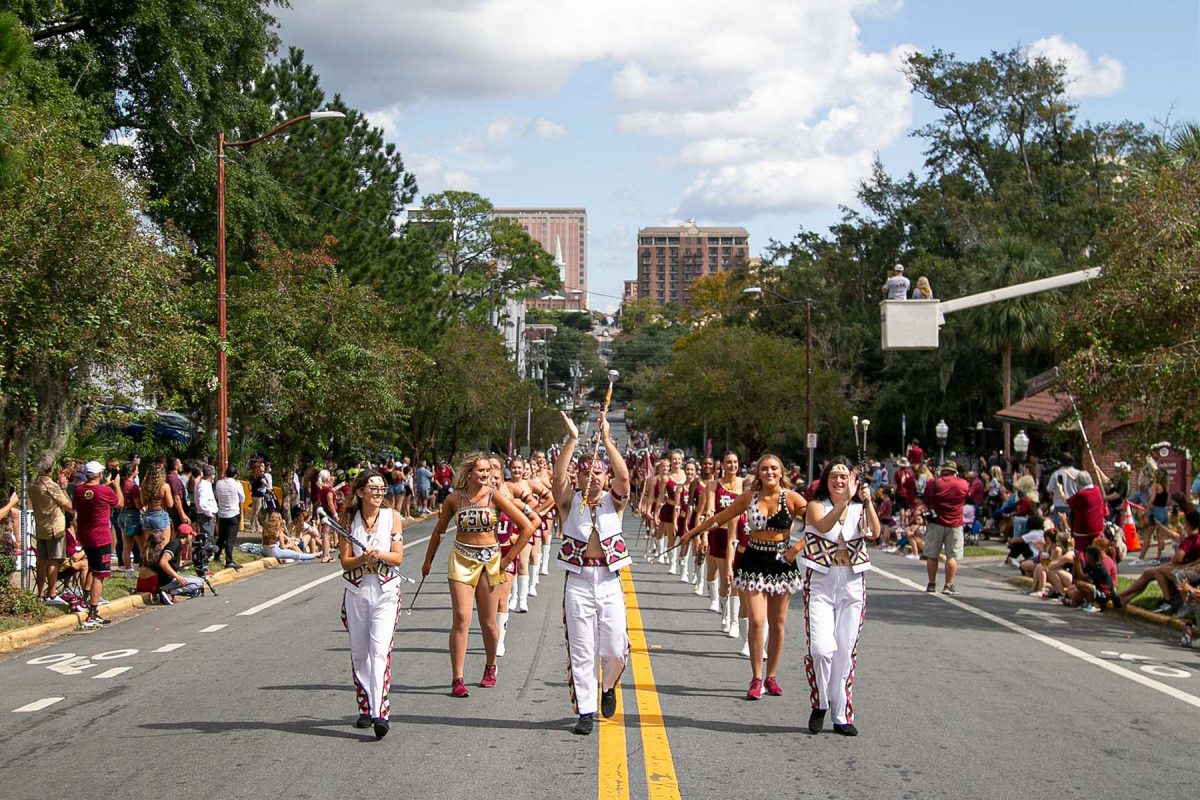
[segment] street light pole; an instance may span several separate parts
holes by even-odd
[[[228,348],[227,323],[225,199],[225,147],[247,148],[273,137],[291,126],[301,122],[344,118],[344,113],[335,111],[316,111],[291,118],[262,135],[248,140],[226,143],[224,131],[218,131],[217,152],[217,247],[216,260],[218,351],[217,356],[218,405],[217,412],[217,457],[219,472],[223,475],[228,465],[228,431],[227,358]]]

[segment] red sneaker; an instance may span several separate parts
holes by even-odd
[[[469,696],[469,693],[462,677],[453,679],[451,690],[452,696],[458,698],[465,698]]]
[[[484,673],[479,685],[484,688],[490,688],[496,686],[497,682],[497,665],[491,665],[485,666]]]
[[[764,681],[763,685],[767,693],[772,696],[783,696],[783,691],[776,681],[775,677],[769,676]]]
[[[746,700],[756,700],[761,699],[763,687],[763,681],[757,678],[753,678],[750,683],[746,696]]]

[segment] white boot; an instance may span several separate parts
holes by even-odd
[[[529,575],[519,575],[517,579],[517,595],[518,597],[517,612],[524,613],[528,612],[528,599],[530,588]]]
[[[497,657],[503,657],[506,651],[505,642],[508,624],[509,613],[497,613],[497,619],[499,630],[499,637],[497,647]]]
[[[712,599],[709,608],[710,611],[719,613],[721,610],[721,598],[719,592],[719,580],[709,581],[708,584]],[[703,580],[700,585],[703,586]]]
[[[539,565],[535,564],[531,561],[528,568],[529,574],[529,596],[534,597],[538,596],[536,588],[540,579],[539,574]]]
[[[678,574],[679,564],[679,551],[676,549],[670,553],[669,561],[670,565],[668,572],[672,575]]]
[[[769,626],[764,626],[763,635],[763,660],[766,660],[770,641]]]
[[[749,658],[750,656],[750,648],[748,638],[748,618],[739,620],[738,630],[739,628],[739,638],[743,639],[743,646],[740,652],[742,656]]]
[[[720,598],[721,606],[721,629],[723,633],[728,633],[730,614],[730,604],[726,598]]]
[[[705,595],[706,587],[708,583],[702,578],[695,581],[696,585],[695,594],[699,597],[704,597]]]
[[[687,583],[691,581],[690,570],[692,566],[692,560],[686,553],[682,553],[680,557],[680,582]]]
[[[518,597],[518,592],[510,590],[509,595],[509,599],[507,605],[507,610],[510,612],[515,611],[517,607]]]
[[[667,541],[665,537],[659,539],[657,544],[658,552],[657,563],[662,564],[668,564],[671,557],[666,548]]]
[[[645,556],[647,563],[653,563],[657,556],[657,539],[652,536],[648,536],[646,552]]]
[[[740,634],[740,630],[738,616],[740,612],[740,597],[734,592],[730,597],[728,604],[729,620],[727,634],[729,638],[739,638]]]
[[[541,564],[540,575],[549,575],[549,566],[551,545],[547,544],[543,544],[541,551]]]

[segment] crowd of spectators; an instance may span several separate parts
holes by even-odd
[[[229,569],[240,569],[234,553],[239,549],[274,557],[286,562],[332,561],[337,542],[328,526],[313,523],[319,507],[335,517],[350,495],[350,483],[360,470],[375,467],[383,473],[390,487],[386,503],[408,519],[436,511],[452,489],[454,472],[445,461],[432,468],[423,460],[414,467],[407,458],[374,465],[365,460],[343,470],[332,463],[291,470],[286,479],[276,484],[271,463],[253,458],[245,469],[246,483],[233,465],[218,479],[214,466],[202,460],[186,463],[177,458],[158,458],[144,464],[136,452],[126,463],[114,458],[103,464],[96,461],[40,459],[29,485],[36,595],[46,605],[87,612],[83,627],[91,630],[109,624],[99,610],[105,605],[104,582],[115,574],[136,581],[133,590],[146,593],[157,603],[170,604],[181,595],[195,596],[204,593],[210,563],[215,559]],[[19,498],[15,492],[0,509],[0,524],[14,518]],[[237,542],[247,532],[252,541]]]

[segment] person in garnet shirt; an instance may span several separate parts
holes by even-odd
[[[918,440],[914,438],[906,454],[911,464],[915,467],[922,463],[924,452],[920,445]]]
[[[1071,516],[1071,531],[1076,553],[1082,553],[1104,532],[1105,500],[1099,488],[1095,486],[1092,477],[1089,473],[1080,471],[1076,479],[1077,491],[1066,500]]]
[[[923,557],[926,561],[928,578],[926,592],[936,592],[936,579],[940,553],[944,548],[946,556],[945,578],[943,593],[949,595],[957,594],[955,584],[958,562],[963,556],[963,510],[969,491],[968,483],[959,476],[956,461],[947,461],[940,466],[938,477],[928,482],[925,489],[924,500],[936,519],[927,525]]]
[[[84,467],[86,481],[74,490],[74,506],[76,513],[77,538],[87,557],[89,570],[92,578],[88,601],[88,617],[82,624],[83,629],[94,629],[107,625],[110,621],[98,615],[98,605],[101,598],[103,581],[111,575],[111,565],[113,541],[111,523],[112,511],[123,507],[124,503],[119,476],[111,476],[105,484],[100,484],[104,466],[98,462],[90,461]]]

